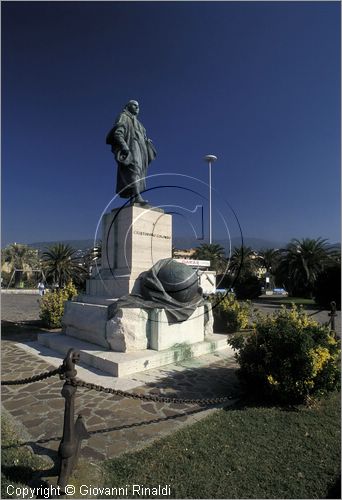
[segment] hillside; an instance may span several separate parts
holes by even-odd
[[[78,250],[85,251],[93,247],[94,243],[94,239],[85,239],[83,240],[71,240],[49,241],[29,243],[29,246],[37,249],[41,252],[53,245],[59,243],[67,244]],[[254,250],[260,250],[268,248],[281,248],[285,246],[287,242],[280,242],[273,240],[268,240],[250,237],[252,238],[245,237],[244,240],[244,245],[249,246]],[[198,240],[187,237],[175,237],[173,241],[173,246],[180,249],[196,247],[208,241],[204,240]],[[228,239],[219,239],[214,241],[222,246],[228,251],[230,245]],[[231,247],[233,248],[241,246],[241,240],[237,238],[233,238],[231,242]]]

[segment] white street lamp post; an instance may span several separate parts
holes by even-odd
[[[212,203],[211,182],[211,164],[217,160],[217,157],[213,155],[206,155],[204,158],[205,161],[208,162],[209,168],[209,243],[212,244]]]

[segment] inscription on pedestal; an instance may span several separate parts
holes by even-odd
[[[158,260],[172,257],[172,216],[156,210],[132,205],[121,209],[117,209],[103,216],[102,229],[102,246],[101,269],[99,276],[95,279],[87,280],[87,293],[91,295],[98,295],[118,297],[131,292],[134,286],[136,292],[139,285],[137,278],[143,272],[149,270]]]
[[[135,206],[131,206],[123,209],[118,209],[104,216],[103,226],[102,251],[102,269],[111,269],[114,273],[118,270],[122,273],[126,268],[126,273],[131,274],[138,270],[141,272],[147,270],[151,267],[160,259],[171,257],[172,249],[172,226],[171,215],[166,214]]]

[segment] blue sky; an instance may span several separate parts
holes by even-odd
[[[237,224],[228,205],[235,211],[245,236],[285,241],[295,237],[328,238],[332,243],[340,240],[340,2],[2,2],[2,246],[14,241],[25,243],[52,240],[93,238],[100,215],[115,194],[116,166],[105,137],[116,116],[130,98],[140,101],[140,118],[157,149],[158,156],[151,166],[148,187],[156,187],[146,195],[152,204],[176,205],[186,214],[202,203],[207,220],[208,171],[202,157],[209,153],[219,156],[213,168],[214,206],[213,238],[226,237],[221,213],[233,237],[237,232]],[[174,235],[189,235],[190,227],[183,217],[174,216]],[[192,219],[198,231],[197,212]],[[111,206],[120,206],[120,200],[115,200]]]

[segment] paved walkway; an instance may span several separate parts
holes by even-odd
[[[118,397],[79,388],[77,392],[76,407],[76,414],[81,413],[90,434],[89,439],[83,442],[82,453],[83,458],[100,460],[114,457],[124,452],[138,449],[165,435],[175,431],[181,427],[200,419],[211,411],[195,405],[185,404],[180,405],[150,402]],[[2,386],[2,405],[28,433],[30,438],[27,442],[36,453],[55,458],[61,437],[63,424],[64,401],[60,393],[63,382],[56,376],[46,380],[22,386]],[[131,391],[143,394],[159,394],[182,398],[206,398],[236,394],[237,382],[235,375],[236,365],[230,350],[204,356],[195,360],[167,366],[162,369],[148,371],[145,376],[137,379],[146,383]],[[33,322],[38,319],[38,296],[2,295],[3,319],[7,325],[2,346],[2,380],[22,378],[43,372],[55,367],[32,353],[26,346],[36,339],[35,327],[20,322]],[[325,311],[319,319],[325,322],[328,318]],[[274,308],[269,311],[263,304],[259,306],[270,313]]]
[[[77,388],[76,414],[81,413],[90,435],[89,439],[83,442],[82,458],[99,459],[111,458],[124,452],[137,449],[187,424],[198,420],[212,411],[196,405],[159,403],[122,398],[103,393]],[[219,353],[203,356],[199,359],[148,371],[137,379],[145,384],[131,391],[140,394],[160,394],[180,398],[208,398],[216,396],[225,396],[236,392],[235,362],[228,349]],[[17,423],[22,424],[31,437],[28,443],[36,453],[55,458],[63,430],[64,400],[61,396],[62,381],[56,376],[45,380],[26,385],[2,387],[2,402],[4,407],[15,419]],[[55,368],[56,364],[49,364],[49,357],[38,357],[30,351],[34,343],[38,331],[35,324],[39,317],[39,297],[35,295],[8,295],[2,294],[2,318],[6,326],[4,338],[2,342],[2,380],[23,378]],[[79,376],[82,376],[82,368],[78,368]]]
[[[39,310],[40,312],[39,304],[40,296],[37,294],[17,294],[1,293],[1,317],[2,321],[6,321],[16,323],[23,321],[28,321],[39,320]]]
[[[158,438],[175,431],[182,425],[194,422],[206,416],[210,411],[196,405],[184,404],[159,403],[129,399],[79,388],[77,392],[76,405],[76,414],[81,413],[91,437],[83,443],[82,457],[99,460],[116,456],[124,452],[138,449]],[[36,453],[54,457],[60,442],[63,424],[64,401],[60,393],[63,382],[56,376],[45,380],[21,386],[2,386],[2,402],[5,409],[26,428],[32,438],[28,443]],[[223,352],[204,356],[199,359],[165,367],[161,370],[150,370],[149,374],[153,382],[131,391],[140,394],[157,394],[180,398],[208,398],[236,393],[235,360]],[[15,341],[2,340],[2,380],[28,377],[54,368],[18,345],[16,337]]]

